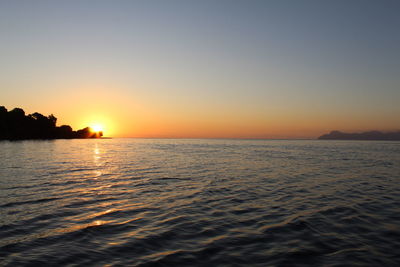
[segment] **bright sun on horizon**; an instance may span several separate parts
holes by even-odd
[[[115,121],[110,118],[114,117],[108,114],[96,113],[94,112],[90,114],[84,114],[84,116],[82,116],[81,120],[74,125],[76,129],[81,129],[87,127],[89,127],[91,131],[95,133],[102,132],[103,132],[104,135],[111,136],[116,133],[115,132]]]
[[[104,129],[103,125],[99,124],[93,124],[89,127],[95,132],[100,132],[104,131]]]

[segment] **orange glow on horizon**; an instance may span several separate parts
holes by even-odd
[[[63,91],[62,101],[49,101],[50,106],[27,106],[26,113],[40,112],[47,115],[52,113],[58,118],[57,125],[69,125],[75,130],[91,127],[95,131],[103,131],[104,137],[172,138],[243,138],[247,139],[280,138],[314,138],[334,130],[338,130],[346,132],[358,132],[372,130],[391,131],[393,126],[398,124],[398,118],[395,113],[386,115],[384,121],[379,114],[367,116],[363,113],[353,113],[350,117],[347,112],[339,112],[335,110],[309,109],[294,105],[276,106],[266,106],[258,109],[234,104],[211,104],[203,106],[194,102],[179,100],[175,100],[174,104],[156,96],[146,97],[138,93],[134,96],[126,96],[124,90],[115,85],[92,86],[88,85],[79,87],[80,91],[79,97],[68,88]],[[142,87],[148,89],[152,87]]]

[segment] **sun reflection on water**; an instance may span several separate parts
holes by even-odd
[[[100,220],[96,220],[96,222],[95,220],[93,224],[97,226],[103,225],[105,222]]]
[[[96,170],[94,170],[95,178],[96,179],[100,176],[102,175],[102,171],[100,169],[101,165],[102,167],[101,152],[97,142],[95,144],[93,152],[93,160],[96,167]]]

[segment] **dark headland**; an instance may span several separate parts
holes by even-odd
[[[318,138],[318,139],[323,140],[377,140],[396,141],[400,141],[400,131],[392,132],[388,132],[372,131],[357,133],[346,133],[338,131],[333,131],[331,132],[323,135]]]
[[[88,127],[75,131],[68,125],[56,126],[57,119],[53,114],[46,116],[36,112],[32,114],[26,115],[23,109],[19,108],[15,108],[9,112],[4,106],[0,106],[0,140],[14,140],[37,139],[63,139],[86,138],[100,138],[104,134],[101,132],[93,132],[90,127]]]

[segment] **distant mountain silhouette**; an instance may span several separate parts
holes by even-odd
[[[386,133],[378,131],[371,131],[359,133],[345,133],[338,131],[333,131],[328,134],[323,135],[318,138],[318,139],[325,140],[388,140],[393,141],[400,140],[400,131],[394,132],[386,132]]]
[[[15,108],[9,112],[4,106],[0,106],[0,140],[12,140],[35,139],[62,139],[85,138],[99,138],[104,134],[101,132],[94,132],[88,127],[75,131],[68,125],[56,126],[57,118],[52,114],[47,117],[41,114],[36,112],[32,114],[26,115],[23,109],[19,108]]]

